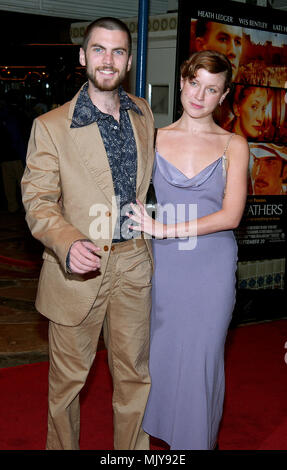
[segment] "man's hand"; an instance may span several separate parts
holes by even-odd
[[[72,273],[85,274],[100,269],[100,256],[97,254],[101,249],[92,243],[93,242],[83,240],[79,240],[74,242],[70,249],[69,256],[69,267]]]

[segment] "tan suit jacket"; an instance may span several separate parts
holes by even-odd
[[[98,127],[96,123],[80,128],[70,128],[78,93],[70,102],[37,118],[33,124],[27,154],[27,164],[22,181],[22,191],[27,223],[34,237],[42,242],[45,247],[43,256],[44,260],[39,280],[36,304],[37,310],[53,321],[65,325],[77,325],[87,316],[97,296],[106,267],[117,217],[112,176],[106,152]],[[145,99],[130,96],[141,110],[143,115],[138,114],[132,110],[128,110],[137,146],[137,198],[144,202],[150,181],[154,157],[153,142],[154,126],[152,113]],[[69,274],[66,269],[66,258],[70,247],[75,240],[88,238],[101,248],[101,272],[84,275]],[[102,220],[109,234],[105,239],[97,236],[94,224],[98,224],[96,204],[104,208]],[[150,240],[146,240],[151,257]]]

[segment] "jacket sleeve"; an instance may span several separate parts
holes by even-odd
[[[42,243],[46,247],[53,251],[59,260],[64,270],[67,271],[66,266],[66,260],[70,247],[75,240],[86,238],[79,230],[65,220],[62,213],[61,204],[61,182],[59,166],[59,157],[57,149],[52,137],[42,119],[36,119],[33,124],[29,141],[26,162],[26,166],[22,180],[22,194],[23,202],[26,212],[26,220],[33,236]]]

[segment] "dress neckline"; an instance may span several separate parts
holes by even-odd
[[[205,171],[209,169],[212,165],[214,165],[220,161],[224,156],[225,155],[223,155],[219,157],[215,160],[209,164],[193,176],[190,178],[185,174],[178,168],[173,164],[165,158],[156,150],[156,154],[165,162],[169,165],[173,167],[176,171],[182,175],[188,180],[190,181],[199,176]]]

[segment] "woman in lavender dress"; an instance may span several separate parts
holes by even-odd
[[[181,68],[181,99],[183,110],[181,118],[170,126],[159,130],[157,137],[154,182],[158,205],[157,219],[153,220],[139,201],[133,208],[131,219],[138,225],[132,228],[152,235],[155,266],[153,285],[153,305],[151,317],[150,371],[152,384],[143,424],[146,432],[167,442],[171,449],[196,449],[206,450],[215,448],[222,413],[225,381],[224,376],[224,348],[227,330],[230,322],[235,299],[235,277],[237,257],[237,247],[232,230],[239,224],[245,206],[249,152],[246,140],[242,137],[225,131],[214,122],[212,114],[217,105],[221,104],[229,91],[232,69],[226,57],[214,51],[203,51],[194,54]]]

